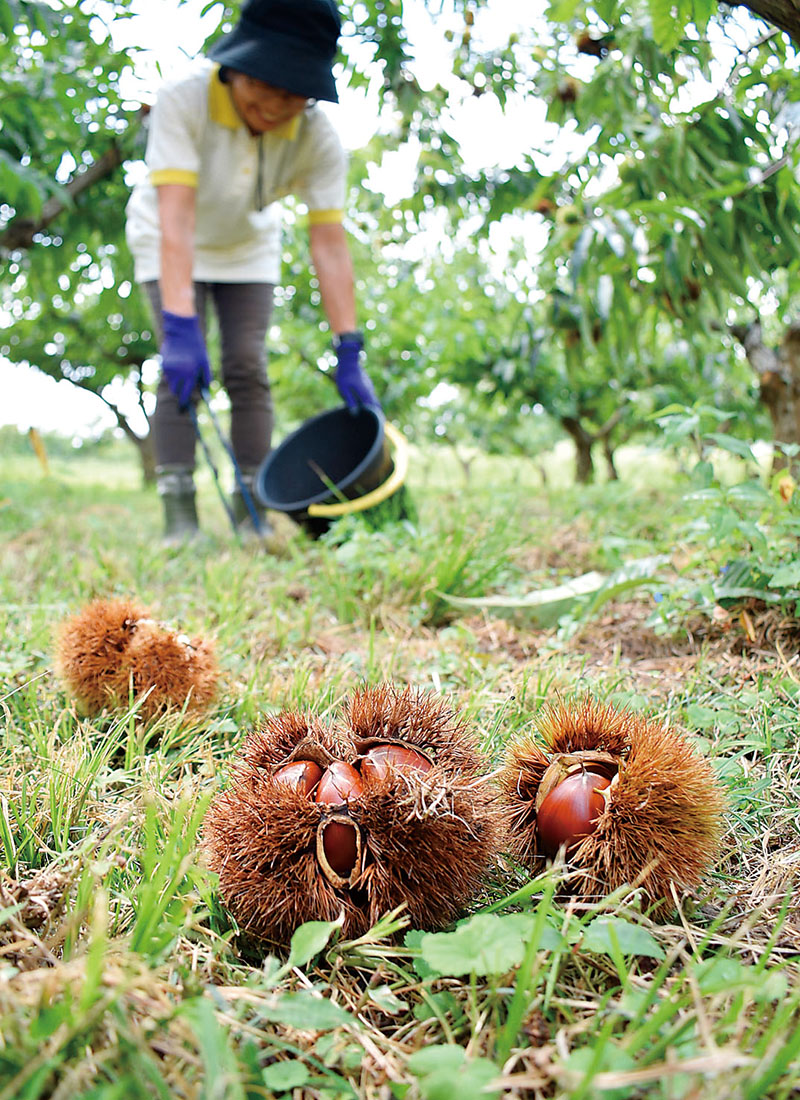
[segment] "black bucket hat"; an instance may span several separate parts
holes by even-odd
[[[295,94],[309,98],[339,102],[332,71],[341,24],[336,5],[332,0],[244,0],[238,24],[209,50],[208,56],[221,65]]]

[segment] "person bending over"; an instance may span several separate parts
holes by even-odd
[[[152,108],[145,160],[150,173],[133,191],[127,206],[127,237],[134,259],[136,281],[144,285],[153,308],[163,365],[152,420],[159,492],[164,506],[166,542],[173,543],[192,537],[198,530],[194,483],[195,435],[189,407],[210,384],[211,372],[204,335],[209,302],[216,312],[221,344],[221,380],[231,401],[231,444],[248,490],[252,488],[258,467],[270,450],[273,415],[264,349],[276,285],[280,276],[280,198],[295,193],[308,207],[310,251],[337,357],[335,379],[343,400],[353,409],[362,404],[381,408],[362,361],[363,338],[357,328],[352,260],[342,222],[346,180],[346,156],[336,133],[316,101],[338,102],[332,70],[341,24],[334,0],[245,0],[238,24],[219,40],[188,76],[163,85]],[[237,522],[252,527],[242,494],[236,489],[232,503]]]

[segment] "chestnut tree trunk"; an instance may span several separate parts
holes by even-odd
[[[794,42],[800,44],[800,7],[792,0],[745,0],[738,4],[734,2],[729,6],[744,6],[755,15],[785,32],[792,38]]]
[[[562,426],[572,439],[576,448],[576,480],[580,483],[588,483],[594,479],[594,466],[591,447],[596,443],[602,444],[610,479],[615,480],[619,478],[614,463],[614,445],[611,440],[612,433],[624,416],[625,406],[623,405],[616,409],[600,428],[593,432],[587,429],[581,418],[581,414],[574,416],[561,416],[560,421]]]
[[[768,347],[763,341],[761,323],[758,319],[750,324],[732,326],[731,331],[744,348],[748,361],[759,378],[761,399],[769,412],[773,428],[773,437],[776,443],[800,445],[800,321],[787,327],[780,348]],[[790,459],[777,447],[773,455],[773,471],[789,467],[795,475],[800,467],[797,459]]]
[[[595,438],[581,423],[577,417],[566,416],[561,418],[561,423],[563,427],[573,440],[576,450],[576,480],[583,484],[591,482],[594,476],[594,468],[591,449]]]

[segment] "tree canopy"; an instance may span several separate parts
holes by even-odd
[[[549,436],[521,427],[526,418],[548,415],[576,442],[579,476],[592,476],[592,444],[601,443],[612,466],[614,446],[647,427],[649,415],[663,403],[704,400],[733,412],[744,431],[764,430],[759,393],[778,441],[800,442],[800,371],[792,357],[800,208],[795,169],[798,77],[791,6],[775,15],[697,1],[622,4],[555,0],[541,16],[520,17],[499,42],[490,0],[427,3],[431,26],[448,46],[435,83],[419,70],[410,33],[411,5],[366,0],[344,4],[343,79],[354,89],[377,89],[381,116],[374,137],[352,157],[350,223],[357,261],[360,308],[368,330],[370,365],[392,418],[426,418],[447,438],[458,429],[482,444]],[[0,244],[5,260],[0,282],[4,315],[3,354],[102,393],[112,378],[129,377],[147,404],[141,366],[155,350],[122,237],[127,168],[143,153],[140,105],[123,99],[120,79],[133,63],[132,53],[115,51],[106,25],[85,5],[0,0],[0,58],[7,81],[0,140]],[[298,417],[325,398],[326,335],[300,220],[290,214],[273,373],[283,410]],[[510,117],[526,102],[544,105],[527,149],[502,163],[468,164],[455,120],[472,103],[488,96]],[[390,202],[370,182],[388,153],[404,147],[414,150],[417,165],[410,195]],[[132,0],[117,0],[103,8],[119,20],[129,16]],[[298,386],[298,360],[309,366]]]

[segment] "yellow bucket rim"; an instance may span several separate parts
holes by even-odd
[[[384,432],[393,449],[393,470],[385,482],[366,494],[356,498],[331,504],[315,503],[308,506],[307,513],[310,517],[335,518],[352,513],[366,510],[383,502],[403,485],[407,474],[409,462],[409,445],[403,434],[387,420],[384,424]]]

